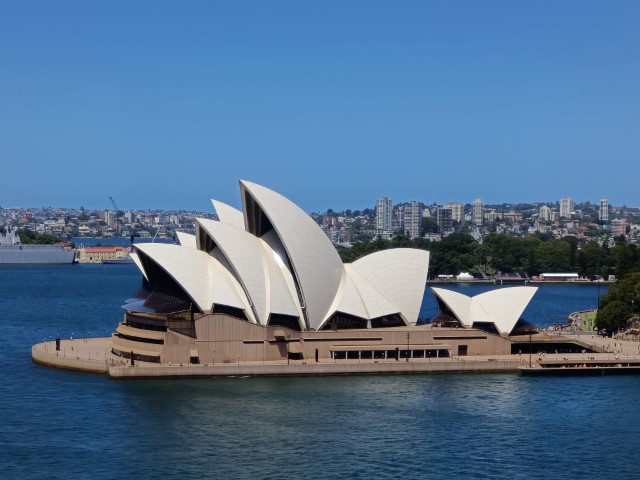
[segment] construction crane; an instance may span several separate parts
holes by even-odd
[[[114,223],[116,231],[119,235],[121,229],[121,225],[122,219],[118,217],[118,213],[120,210],[117,205],[113,197],[109,196],[112,206],[113,204],[115,218],[114,219]]]

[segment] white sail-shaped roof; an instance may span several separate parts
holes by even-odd
[[[445,304],[462,324],[465,328],[471,328],[473,324],[473,317],[471,309],[471,303],[472,297],[447,289],[431,287],[431,289],[436,296]]]
[[[401,308],[397,305],[390,302],[389,298],[383,294],[380,290],[354,267],[352,263],[345,266],[348,278],[352,281],[366,310],[367,316],[364,318],[372,319],[401,312]]]
[[[481,294],[473,298],[472,307],[473,312],[478,319],[473,321],[482,321],[480,318],[485,314],[488,322],[493,322],[500,333],[511,333],[516,324],[530,301],[537,290],[537,287],[523,286],[498,289]]]
[[[351,264],[351,268],[360,275],[380,293],[378,296],[383,298],[397,309],[408,323],[413,324],[417,322],[421,306],[428,273],[429,255],[428,251],[406,248],[398,248],[375,252],[359,259]],[[377,298],[366,302],[367,306],[373,301],[381,301]]]
[[[245,213],[245,224],[252,233],[260,236],[261,232],[257,229],[253,215],[259,216],[260,212],[264,213],[278,236],[287,255],[306,307],[306,319],[309,328],[317,329],[325,318],[339,289],[343,268],[342,262],[331,242],[309,215],[283,196],[269,189],[247,181],[241,181],[242,196]],[[255,203],[260,208],[257,212]]]
[[[334,313],[341,312],[365,319],[370,319],[369,314],[360,293],[357,288],[351,275],[347,274],[346,267],[342,276],[340,287],[332,305],[320,327],[321,329]]]
[[[339,291],[325,319],[320,328],[337,312],[341,312],[361,318],[369,320],[399,313],[402,313],[400,308],[394,304],[366,278],[354,268],[352,264],[344,264],[345,270]]]
[[[138,254],[132,251],[129,255],[142,273],[146,280],[148,281],[148,278],[138,255]]]
[[[493,323],[500,334],[510,334],[537,290],[537,287],[522,286],[497,289],[471,297],[450,290],[439,288],[431,288],[434,293],[451,311],[465,327],[472,327],[474,323]]]
[[[244,310],[247,317],[255,323],[255,319],[241,286],[225,268],[216,260],[206,253],[192,248],[166,244],[137,244],[137,250],[148,257],[158,265],[178,283],[185,292],[203,312],[211,311],[212,307],[216,304],[228,306]],[[154,278],[149,278],[150,283],[153,284]]]
[[[236,227],[244,230],[245,226],[244,221],[244,216],[243,212],[229,205],[215,199],[211,199],[212,203],[217,215],[220,222],[232,225]]]
[[[233,225],[206,219],[197,219],[197,228],[203,228],[224,256],[242,285],[252,304],[260,323],[266,326],[270,313],[275,313],[295,316],[301,319],[302,315],[295,299],[295,287],[292,280],[287,284],[280,266],[277,262],[273,252],[262,240]]]
[[[217,305],[242,309],[250,321],[261,324],[292,325],[292,318],[298,318],[301,330],[323,328],[327,322],[336,319],[336,326],[342,321],[336,314],[348,315],[365,320],[380,320],[384,317],[396,316],[407,324],[416,324],[421,306],[428,269],[429,252],[413,249],[392,249],[371,254],[345,266],[334,247],[321,229],[309,215],[283,196],[269,189],[250,182],[240,181],[244,213],[217,200],[211,200],[220,221],[198,219],[196,235],[177,232],[181,246],[162,244],[140,244],[132,257],[151,285],[167,282],[165,272],[174,280],[203,312],[210,312]],[[444,293],[465,322],[473,322],[469,302],[452,299],[450,294]],[[475,303],[478,318],[493,308],[480,301]],[[372,326],[378,326],[386,322],[376,321]]]
[[[269,282],[270,313],[276,313],[290,315],[298,317],[301,329],[304,329],[304,317],[297,296],[295,284],[291,273],[282,260],[264,241],[260,240],[260,243],[268,258],[273,259],[273,261],[266,262],[269,269],[269,277],[271,281]]]
[[[177,231],[176,235],[181,246],[193,248],[196,248],[196,236],[185,232],[181,232]]]

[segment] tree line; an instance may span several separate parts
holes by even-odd
[[[417,248],[431,251],[429,273],[432,277],[444,274],[454,275],[464,272],[492,274],[496,272],[523,272],[532,277],[545,272],[574,272],[586,277],[594,277],[602,275],[615,275],[620,278],[633,271],[640,271],[640,251],[636,245],[628,244],[623,237],[619,237],[613,247],[593,241],[580,245],[575,237],[554,238],[550,239],[540,235],[533,235],[522,237],[493,233],[487,235],[481,244],[466,233],[454,233],[438,241],[416,238],[399,235],[389,240],[379,238],[373,241],[356,243],[351,248],[338,251],[344,263],[352,262],[365,255],[378,251],[393,248]]]
[[[42,245],[53,244],[58,243],[62,241],[60,238],[53,234],[49,233],[38,233],[28,229],[20,229],[16,232],[20,239],[20,241],[23,245],[32,244]]]

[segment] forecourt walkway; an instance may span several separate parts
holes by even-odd
[[[455,356],[448,358],[433,359],[342,360],[306,361],[248,362],[192,365],[160,364],[137,361],[132,367],[129,360],[110,354],[110,337],[60,340],[60,351],[55,350],[55,341],[39,343],[32,347],[32,358],[37,363],[60,368],[107,374],[113,378],[133,378],[148,377],[272,375],[276,376],[297,375],[383,374],[489,372],[518,372],[519,367],[527,367],[531,361],[534,366],[538,361],[561,360],[579,361],[588,360],[640,359],[640,343],[636,342],[606,338],[591,333],[561,335],[564,339],[576,341],[601,353],[554,354],[534,355],[530,357],[528,353],[497,356]]]
[[[601,336],[592,332],[579,332],[571,334],[562,334],[562,336],[596,350],[602,350],[607,353],[598,355],[605,355],[611,359],[640,359],[640,342],[629,340],[623,340]],[[595,354],[589,354],[591,357]]]

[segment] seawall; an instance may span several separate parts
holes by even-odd
[[[56,350],[56,346],[55,341],[39,343],[32,347],[32,360],[37,363],[43,365],[66,369],[96,373],[108,373],[109,368],[113,363],[112,359],[107,355],[107,351],[110,338],[105,338],[80,339],[72,340],[60,340],[60,350]]]
[[[114,378],[167,377],[258,376],[312,376],[335,375],[398,374],[456,373],[475,372],[518,372],[518,367],[523,363],[516,360],[450,360],[445,360],[428,362],[424,361],[389,361],[378,363],[371,362],[363,363],[323,363],[257,364],[185,365],[181,366],[114,366],[109,368],[109,375]]]

